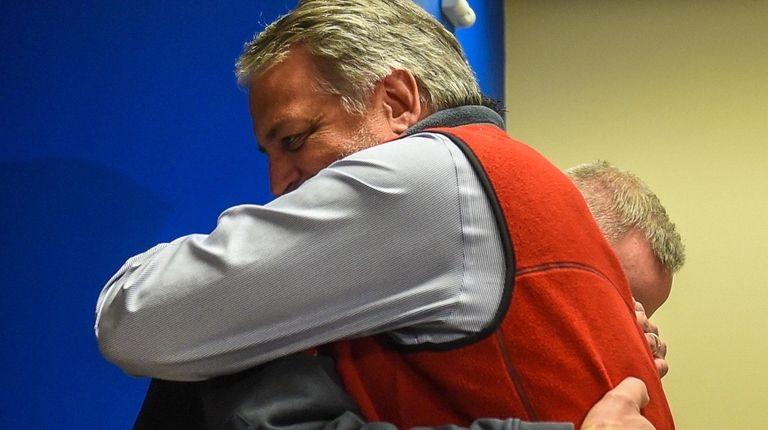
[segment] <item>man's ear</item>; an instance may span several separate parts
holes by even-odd
[[[397,135],[399,135],[422,118],[422,108],[418,86],[412,73],[406,70],[398,70],[393,71],[381,80],[376,91],[381,108],[383,108],[389,128]]]

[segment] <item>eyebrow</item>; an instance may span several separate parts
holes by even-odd
[[[281,128],[284,127],[285,123],[289,120],[285,119],[281,119],[274,124],[267,133],[266,136],[266,140],[270,141],[274,139],[278,133]]]

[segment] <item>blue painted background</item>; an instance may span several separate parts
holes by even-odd
[[[0,255],[0,325],[3,347],[0,364],[5,371],[0,396],[0,428],[115,429],[130,428],[146,388],[146,380],[130,378],[100,357],[93,334],[94,305],[102,285],[126,258],[157,243],[188,233],[211,231],[221,210],[239,203],[263,203],[269,200],[264,159],[256,150],[247,111],[246,93],[236,86],[232,67],[245,41],[272,19],[295,4],[295,0],[275,1],[260,0],[247,2],[69,2],[3,2],[0,8]],[[501,1],[470,1],[479,18],[475,28],[457,30],[485,91],[497,99],[503,98],[503,53]],[[421,1],[433,14],[439,10],[438,1]]]

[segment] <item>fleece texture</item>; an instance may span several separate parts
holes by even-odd
[[[531,148],[510,138],[504,131],[492,124],[473,124],[427,130],[447,135],[459,145],[474,165],[476,172],[487,181],[486,193],[497,208],[501,235],[508,245],[506,294],[493,324],[467,342],[417,351],[401,349],[381,335],[341,342],[333,346],[337,367],[345,385],[369,421],[385,420],[404,428],[448,424],[466,425],[480,417],[517,418],[535,421],[569,421],[579,428],[587,412],[604,394],[628,376],[639,377],[646,383],[651,399],[643,414],[660,430],[674,429],[673,419],[649,350],[635,319],[631,295],[621,265],[592,218],[580,193],[557,168]]]

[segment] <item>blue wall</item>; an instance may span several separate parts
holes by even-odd
[[[433,15],[439,18],[442,23],[452,30],[462,45],[484,93],[494,99],[502,102],[504,98],[504,28],[503,0],[467,0],[477,16],[475,24],[471,27],[454,29],[441,12],[441,0],[416,0],[416,2]]]
[[[232,70],[243,43],[281,12],[288,10],[296,0],[233,2],[144,2],[140,6],[123,2],[3,2],[0,14],[0,212],[2,247],[0,251],[0,326],[4,347],[0,364],[7,371],[0,392],[0,428],[28,428],[93,429],[130,428],[146,387],[146,381],[127,377],[99,356],[92,330],[94,306],[102,285],[126,258],[158,242],[193,232],[210,232],[221,209],[240,203],[263,203],[269,200],[264,158],[256,151],[248,116],[246,94],[236,86]],[[502,98],[501,1],[471,1],[479,16],[474,29],[457,31],[487,93]],[[485,18],[499,20],[490,29],[479,26]]]

